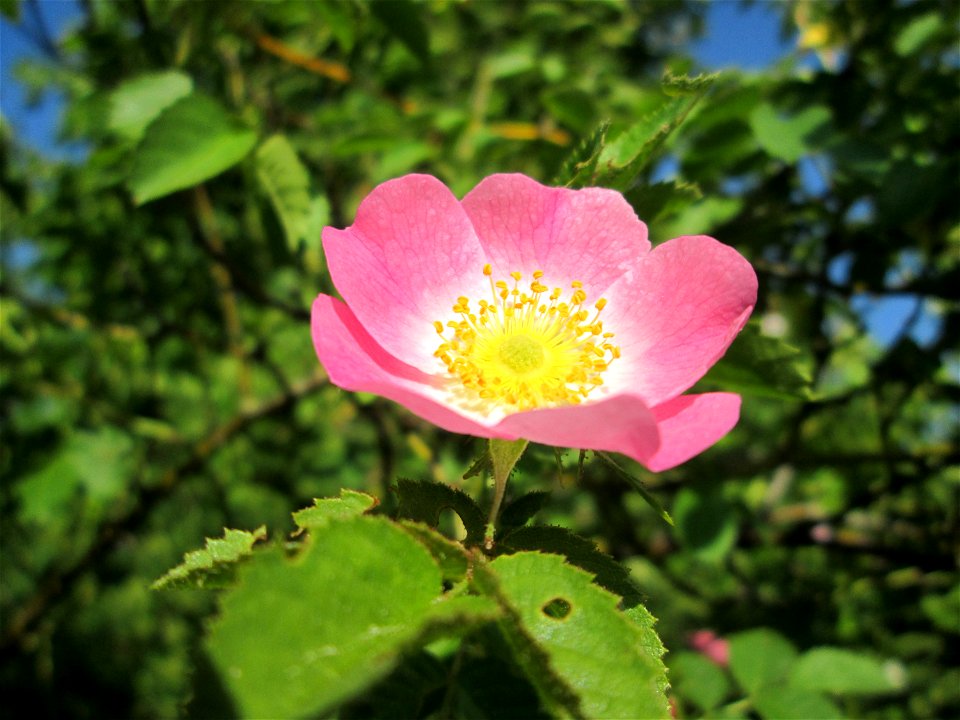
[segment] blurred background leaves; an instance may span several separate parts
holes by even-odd
[[[17,67],[18,79],[36,99],[55,88],[65,99],[61,136],[77,153],[61,162],[30,151],[5,120],[0,127],[2,477],[2,684],[8,713],[50,717],[168,717],[215,708],[200,637],[216,606],[205,591],[150,592],[150,583],[223,528],[295,530],[290,513],[345,487],[371,492],[389,505],[397,476],[442,481],[490,502],[482,478],[461,479],[482,443],[439,432],[378,398],[346,394],[326,384],[309,345],[308,308],[317,291],[331,292],[318,240],[320,226],[349,224],[359,200],[379,181],[414,170],[437,174],[461,196],[487,174],[512,170],[578,186],[598,182],[623,189],[658,243],[679,234],[709,233],[743,252],[756,266],[762,287],[755,320],[701,387],[744,392],[743,420],[721,445],[681,467],[655,477],[629,465],[676,520],[671,529],[609,466],[588,456],[579,483],[576,456],[531,447],[514,474],[507,500],[531,489],[552,491],[539,518],[589,538],[626,564],[659,622],[680,716],[946,717],[960,712],[958,542],[958,219],[957,4],[948,0],[888,4],[799,2],[776,5],[798,50],[765,71],[725,73],[687,85],[663,77],[697,73],[688,45],[701,32],[704,5],[686,2],[222,2],[86,1],[78,25],[60,39],[37,35],[43,58]],[[483,679],[501,670],[477,657],[467,663],[458,691],[484,718]],[[730,640],[729,668],[686,646],[702,627]],[[4,1],[4,21],[26,27],[37,3]],[[766,672],[789,680],[789,693],[768,691]],[[428,655],[408,667],[437,682]],[[510,685],[522,708],[530,692]]]

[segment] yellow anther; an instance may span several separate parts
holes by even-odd
[[[601,375],[619,354],[619,348],[605,341],[599,348],[592,340],[601,334],[605,340],[614,336],[604,331],[598,316],[608,302],[603,298],[593,305],[598,313],[590,320],[583,306],[588,300],[581,281],[574,281],[567,301],[561,302],[564,292],[559,286],[551,289],[541,281],[545,274],[542,270],[534,271],[529,293],[518,288],[523,276],[518,270],[508,274],[514,282],[512,289],[505,280],[493,281],[491,264],[484,264],[483,273],[489,278],[493,301],[460,296],[452,307],[460,320],[432,323],[442,339],[434,354],[449,373],[452,395],[473,410],[503,406],[516,411],[580,403],[588,394],[604,384]],[[452,329],[452,337],[444,336],[445,327]],[[550,303],[540,301],[541,295],[548,294]],[[471,312],[470,302],[476,302],[477,313]]]

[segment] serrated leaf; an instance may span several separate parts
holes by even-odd
[[[504,631],[523,668],[533,682],[547,708],[577,717],[670,718],[665,691],[667,686],[666,671],[658,656],[648,651],[640,630],[617,607],[618,597],[593,583],[590,574],[566,563],[562,556],[524,552],[499,557],[477,573],[480,584],[499,599],[511,612],[512,621],[503,622]],[[544,660],[547,665],[536,665],[536,659]]]
[[[764,686],[775,684],[783,684],[797,657],[797,651],[789,641],[777,632],[766,628],[761,628],[736,634],[730,637],[730,670],[742,688],[749,693],[754,693]]]
[[[451,540],[424,524],[417,522],[402,520],[398,523],[428,549],[441,570],[444,581],[455,583],[462,581],[465,577],[469,566],[469,560],[462,545]]]
[[[474,624],[495,618],[500,612],[488,598],[472,596],[443,598],[440,571],[427,549],[401,528],[382,518],[361,516],[313,529],[310,543],[301,555],[289,561],[279,549],[258,555],[243,571],[241,584],[223,597],[221,614],[212,627],[206,647],[243,717],[298,717],[318,715],[353,697],[391,672],[403,652],[416,649],[440,633],[468,631]]]
[[[458,514],[468,534],[463,543],[470,545],[483,543],[486,521],[482,511],[472,499],[462,491],[447,485],[425,481],[415,481],[400,478],[397,485],[399,500],[398,517],[423,522],[434,528],[438,525],[441,511],[451,509]]]
[[[534,491],[521,496],[505,506],[497,523],[503,532],[515,528],[521,527],[531,520],[546,504],[550,497],[549,493],[542,491]]]
[[[564,185],[573,189],[595,184],[598,162],[606,141],[606,134],[609,128],[609,121],[604,121],[570,153],[553,180],[553,185]]]
[[[137,204],[142,204],[212,178],[236,164],[246,156],[256,143],[256,133],[227,113],[218,102],[206,96],[195,93],[183,98],[161,112],[146,129],[141,142],[136,151],[133,169],[127,183]]]
[[[428,65],[430,60],[429,37],[427,26],[422,16],[424,6],[409,0],[391,0],[387,2],[374,2],[367,5],[373,14],[383,23],[387,30],[403,44],[424,65]]]
[[[663,507],[657,499],[646,487],[643,482],[624,469],[614,460],[612,456],[605,452],[596,451],[594,454],[602,460],[622,479],[628,482],[641,496],[658,514],[663,520],[672,526],[674,522],[671,516]]]
[[[606,145],[601,152],[598,164],[598,185],[623,191],[627,190],[674,130],[680,125],[699,100],[702,93],[672,98],[663,103],[658,109],[633,125]]]
[[[867,655],[836,647],[819,647],[807,651],[797,660],[790,673],[789,679],[792,686],[802,689],[820,691],[840,695],[880,695],[898,691],[902,686],[903,673],[889,670],[881,662]]]
[[[324,526],[333,520],[341,520],[360,515],[374,508],[379,503],[376,498],[366,493],[345,489],[341,489],[339,498],[330,498],[314,499],[314,506],[297,511],[292,514],[293,520],[302,531]]]
[[[294,253],[298,251],[301,241],[307,240],[309,235],[313,210],[309,193],[310,183],[308,174],[286,136],[277,134],[272,136],[258,148],[255,155],[257,178],[268,197],[284,229],[288,248]]]
[[[631,580],[627,569],[610,556],[600,551],[594,543],[562,527],[550,526],[536,526],[516,528],[498,542],[497,547],[502,553],[524,551],[537,551],[564,556],[570,563],[592,574],[597,584],[620,596],[628,607],[637,604],[641,598],[641,593]]]
[[[683,75],[677,75],[668,71],[661,77],[661,85],[664,93],[673,96],[705,93],[720,77],[721,73],[717,72],[711,73],[702,73],[695,76]]]
[[[233,578],[236,563],[252,554],[254,544],[266,538],[266,527],[262,526],[251,532],[226,528],[222,539],[207,538],[205,548],[185,554],[183,562],[170,570],[152,584],[151,589],[223,587]]]
[[[813,141],[815,137],[830,121],[832,115],[827,107],[819,105],[811,105],[792,115],[782,113],[769,103],[761,103],[749,115],[749,124],[759,145],[771,156],[792,164],[814,150]]]
[[[782,399],[808,399],[811,395],[812,374],[808,360],[802,352],[779,339],[762,335],[757,322],[750,322],[744,328],[721,360],[706,374],[701,382],[708,383],[730,391]]]
[[[124,82],[111,93],[109,100],[109,114],[108,125],[113,132],[135,141],[140,140],[149,124],[165,109],[177,101],[193,92],[193,81],[187,74],[175,70],[144,74]]]

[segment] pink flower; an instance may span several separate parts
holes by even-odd
[[[354,225],[344,230],[325,227],[322,238],[330,273],[345,303],[321,293],[312,307],[312,335],[316,351],[332,382],[341,388],[383,395],[446,430],[488,438],[525,439],[550,445],[620,452],[657,471],[678,465],[712,445],[738,422],[740,397],[730,393],[683,395],[722,355],[748,319],[756,300],[757,279],[749,263],[735,250],[703,235],[676,238],[651,250],[646,228],[619,192],[603,189],[548,188],[518,173],[487,177],[460,202],[440,181],[428,175],[409,175],[380,184],[361,202]]]
[[[729,641],[716,635],[712,630],[704,629],[693,632],[688,638],[688,643],[691,648],[697,651],[719,666],[725,668],[729,666],[730,648]]]

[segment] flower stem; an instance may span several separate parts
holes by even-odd
[[[512,470],[528,445],[528,440],[520,439],[511,441],[507,440],[491,439],[488,446],[492,463],[495,486],[494,496],[489,516],[485,540],[485,546],[488,550],[492,548],[495,524],[505,492],[507,481]]]

